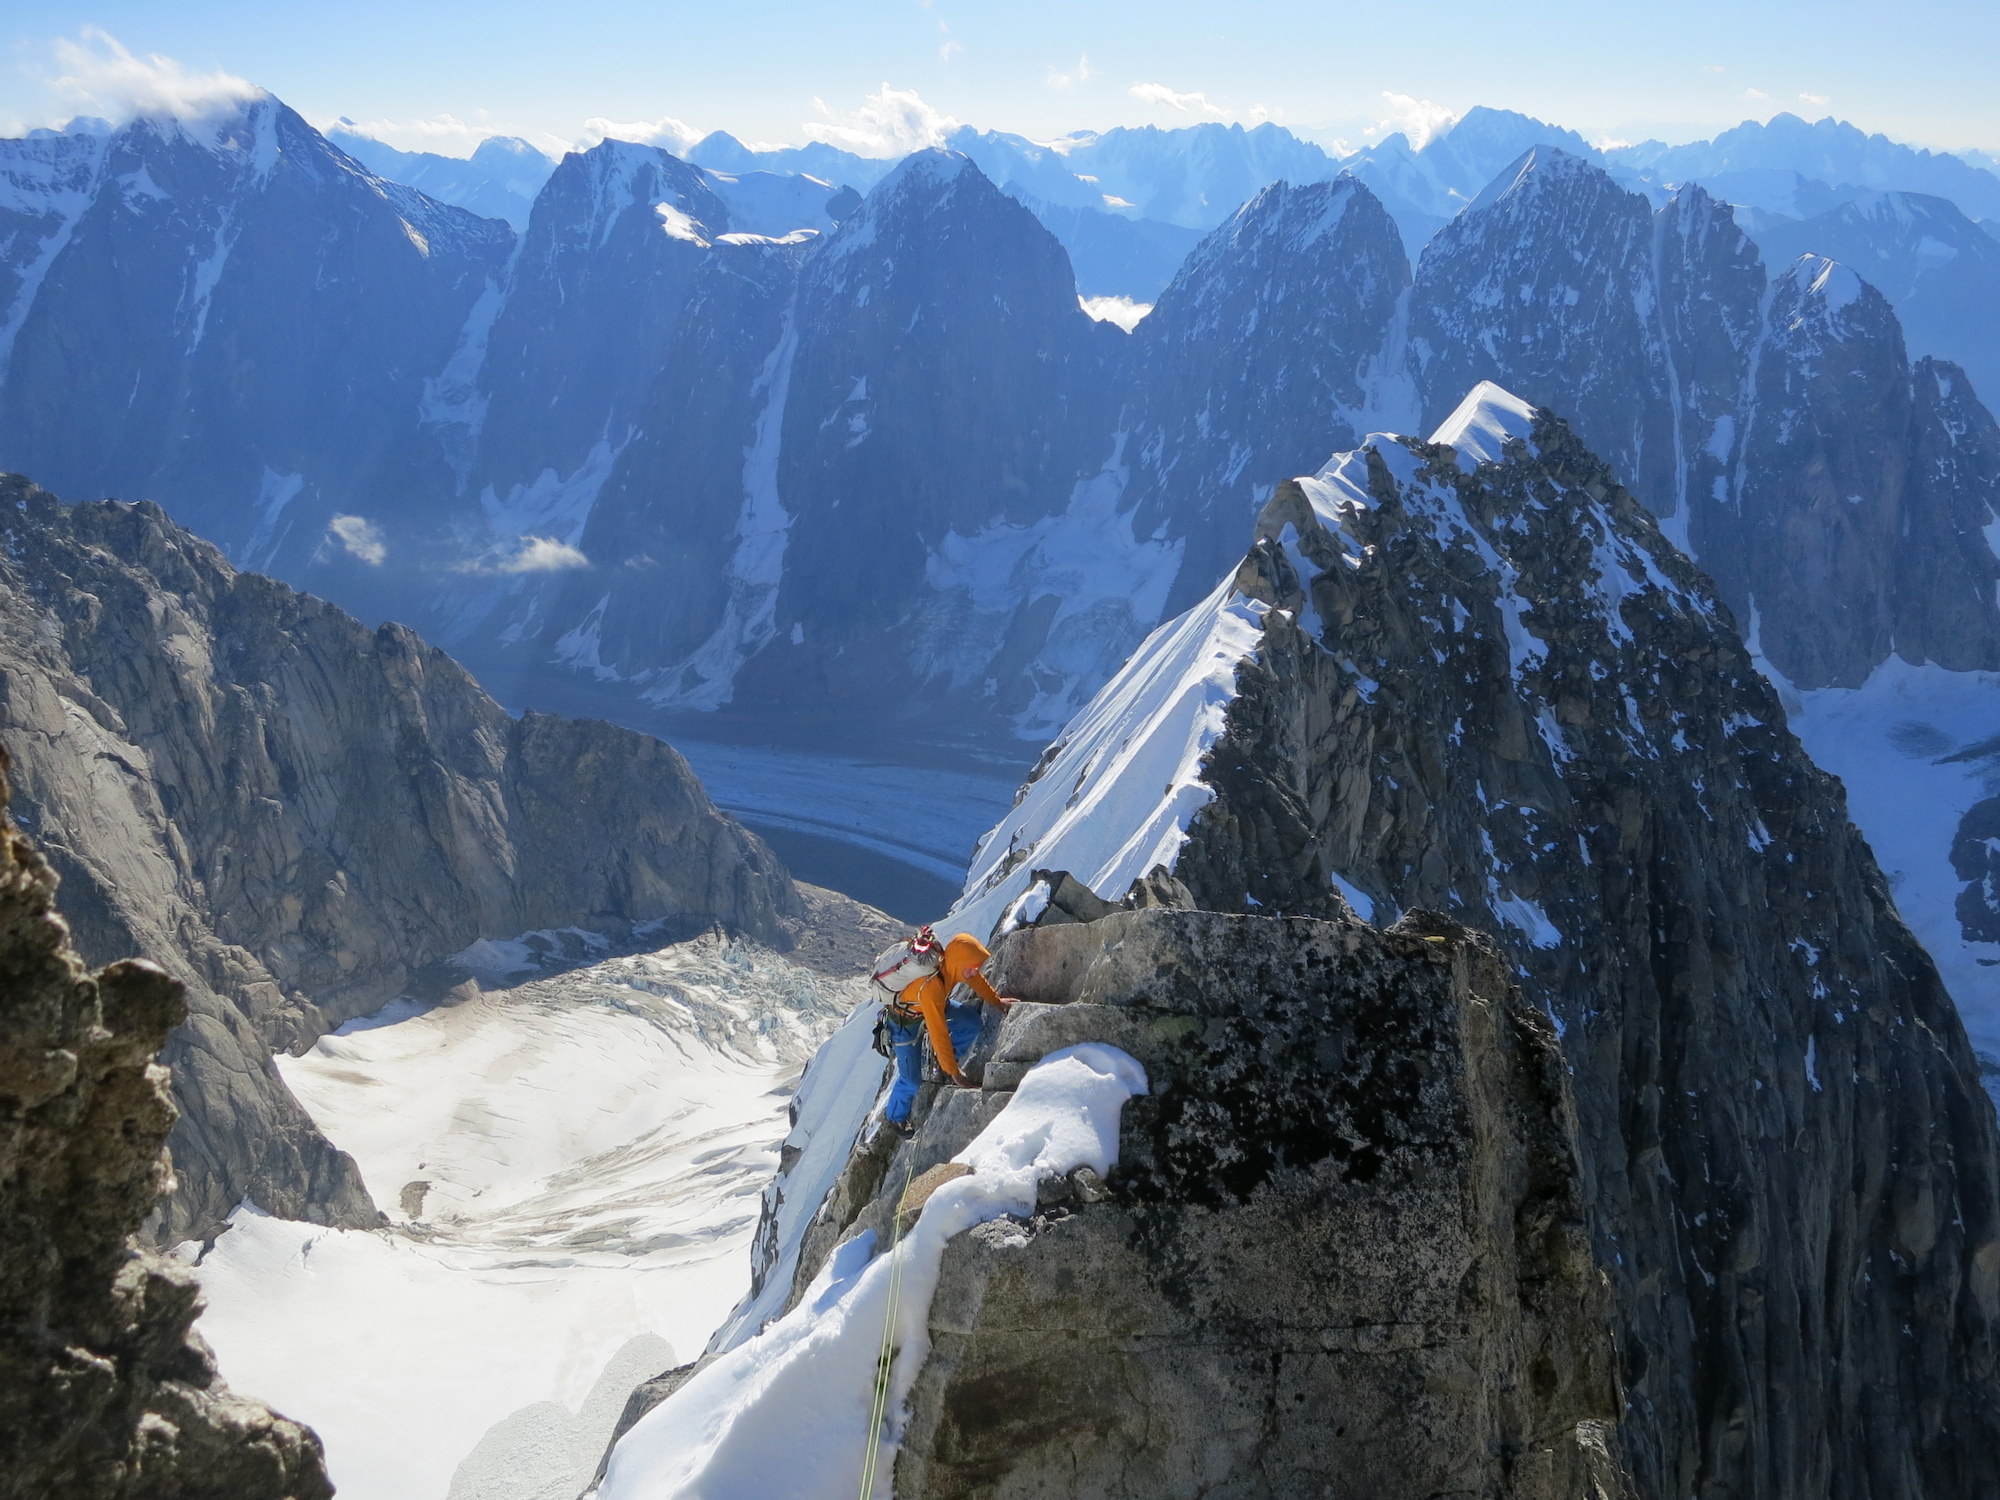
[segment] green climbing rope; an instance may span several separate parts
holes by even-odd
[[[896,1253],[900,1242],[904,1209],[908,1194],[915,1154],[911,1146],[906,1143],[902,1149],[905,1159],[903,1182],[897,1196],[893,1213],[890,1248],[890,1285],[883,1332],[878,1354],[878,1371],[867,1432],[868,1442],[862,1472],[860,1500],[872,1500],[893,1363],[895,1322],[898,1312],[903,1265]]]

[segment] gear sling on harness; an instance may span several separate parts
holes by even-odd
[[[897,1027],[919,1026],[922,1018],[918,1011],[902,1003],[901,996],[909,986],[938,973],[942,963],[942,948],[933,940],[925,941],[924,933],[915,938],[897,943],[878,955],[872,967],[871,983],[889,998],[877,1013],[872,1039],[874,1050],[885,1058],[893,1058],[894,1046],[892,1030]]]

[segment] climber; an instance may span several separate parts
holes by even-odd
[[[927,1030],[933,1054],[946,1078],[958,1086],[971,1086],[959,1064],[959,1055],[977,1039],[983,1020],[977,1001],[948,1004],[948,996],[962,983],[983,1001],[1006,1009],[1016,1001],[999,995],[980,970],[991,953],[972,935],[962,932],[941,945],[927,924],[913,937],[882,954],[875,963],[874,983],[891,995],[877,1022],[877,1047],[895,1060],[895,1078],[884,1113],[889,1126],[905,1136],[913,1133],[910,1116],[921,1079],[921,1041]]]

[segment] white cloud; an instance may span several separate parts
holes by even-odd
[[[1706,73],[1719,75],[1727,71],[1725,65],[1715,64],[1702,65],[1702,71]]]
[[[965,49],[961,42],[951,37],[948,24],[940,19],[938,25],[941,39],[938,51],[941,59],[948,62]]]
[[[1806,92],[1802,92],[1798,94],[1799,101],[1815,108],[1823,108],[1831,104],[1831,96]]]
[[[1108,295],[1088,298],[1079,296],[1079,303],[1083,311],[1094,320],[1112,323],[1130,333],[1142,319],[1153,310],[1153,304],[1140,302],[1122,295]]]
[[[608,139],[660,146],[672,152],[683,152],[701,140],[707,132],[699,130],[674,117],[664,116],[655,121],[617,122],[601,117],[594,117],[586,121],[576,149],[588,149]]]
[[[1447,132],[1459,119],[1458,113],[1430,100],[1391,91],[1384,91],[1382,97],[1389,107],[1388,115],[1364,133],[1371,140],[1380,140],[1396,133],[1404,133],[1413,148],[1421,150],[1434,138]]]
[[[386,558],[386,546],[379,530],[372,522],[360,516],[336,514],[329,524],[329,533],[350,555],[371,566],[380,565]]]
[[[1051,65],[1048,69],[1045,80],[1046,86],[1063,90],[1069,90],[1081,83],[1087,83],[1093,75],[1088,60],[1087,54],[1079,56],[1075,69],[1070,72],[1064,72]]]
[[[888,158],[939,145],[961,122],[930,107],[915,90],[897,91],[885,82],[877,92],[866,97],[859,108],[851,112],[835,113],[816,97],[812,102],[827,118],[801,127],[809,140],[821,141],[866,157]]]
[[[1194,113],[1220,120],[1232,118],[1232,111],[1212,103],[1203,92],[1178,92],[1161,83],[1134,83],[1127,92],[1143,102],[1171,108],[1184,113]]]
[[[1745,102],[1754,103],[1764,103],[1770,101],[1771,95],[1764,91],[1754,88],[1746,88],[1741,97]]]
[[[513,574],[556,571],[591,567],[588,557],[575,547],[552,538],[529,535],[522,539],[525,545],[516,555],[498,564],[496,571]]]
[[[60,73],[42,79],[48,90],[85,111],[117,121],[143,116],[198,120],[228,112],[266,93],[251,82],[222,71],[200,74],[161,54],[138,57],[103,29],[85,26],[75,39],[58,39],[51,48]]]

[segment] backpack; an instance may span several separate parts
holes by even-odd
[[[943,955],[941,947],[934,945],[919,950],[905,940],[885,950],[874,960],[871,977],[873,985],[892,999],[900,997],[902,991],[911,984],[939,972]]]

